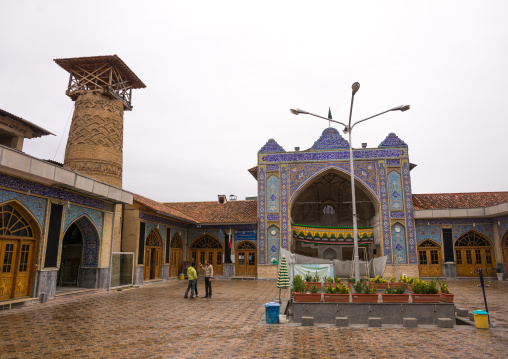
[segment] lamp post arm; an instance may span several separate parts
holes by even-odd
[[[396,111],[401,110],[401,107],[399,106],[385,111],[369,117],[361,120],[354,123],[350,128],[352,130],[354,127],[355,126],[360,123],[368,120],[386,113],[392,111]]]
[[[323,119],[336,123],[337,123],[347,128],[347,125],[341,122],[325,117],[315,114],[308,112],[304,112],[304,114],[306,114]]]

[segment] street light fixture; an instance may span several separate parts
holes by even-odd
[[[352,94],[349,118],[348,124],[321,116],[296,108],[290,110],[293,115],[305,114],[324,119],[328,121],[334,122],[344,126],[343,132],[349,135],[349,143],[351,179],[353,219],[354,258],[354,263],[355,281],[359,282],[360,280],[358,246],[358,235],[357,218],[355,192],[355,178],[353,156],[353,151],[351,139],[352,129],[358,124],[391,111],[406,111],[410,109],[410,105],[404,105],[398,106],[358,121],[351,125],[352,112],[354,99],[354,96],[360,87],[360,83],[356,82],[352,85]]]

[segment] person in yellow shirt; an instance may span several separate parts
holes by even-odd
[[[188,293],[190,289],[191,293],[190,298],[193,299],[194,297],[195,287],[196,289],[197,276],[196,269],[194,268],[196,265],[195,263],[191,263],[193,264],[188,268],[187,272],[188,282],[188,286],[185,293],[184,298],[188,298]]]

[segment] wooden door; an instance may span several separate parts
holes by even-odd
[[[196,239],[191,245],[189,256],[190,260],[198,264],[200,263],[204,264],[206,260],[210,260],[210,262],[213,266],[214,276],[223,275],[223,248],[221,242],[216,238],[208,234],[204,234]],[[205,274],[204,270],[198,266],[200,276]]]
[[[243,277],[250,276],[257,276],[257,252],[255,244],[249,241],[243,241],[238,244],[235,250],[236,255],[235,266],[235,276]]]
[[[470,231],[457,239],[455,243],[455,253],[457,276],[460,277],[473,277],[477,276],[477,270],[482,269],[486,270],[486,275],[492,276],[495,272],[493,269],[495,265],[495,260],[492,246],[489,240],[481,235],[473,231]]]
[[[150,269],[151,265],[150,260],[150,249],[147,247],[145,247],[145,257],[144,261],[143,278],[145,280],[149,280],[150,278]]]
[[[170,248],[170,276],[175,277],[173,276],[178,276],[183,269],[182,266],[182,255],[183,255],[181,238],[179,233],[175,233],[171,239]]]
[[[19,254],[16,262],[18,271],[16,275],[14,297],[20,297],[27,296],[29,292],[31,269],[31,264],[32,262],[34,242],[32,241],[25,240],[21,241],[21,245],[19,249]]]
[[[13,287],[14,279],[16,271],[16,257],[18,244],[18,240],[0,240],[0,264],[1,268],[0,275],[0,300],[3,300],[11,298],[13,293]]]
[[[442,276],[441,248],[434,242],[430,240],[424,240],[418,247],[418,261],[419,277],[435,277]]]
[[[178,248],[171,248],[170,253],[170,276],[175,277],[173,276],[177,276],[180,274],[182,258],[182,250]]]
[[[161,249],[159,248],[151,248],[151,258],[150,275],[150,279],[157,279],[160,277],[161,257]]]
[[[506,273],[508,274],[508,233],[505,237],[504,244],[504,256]]]

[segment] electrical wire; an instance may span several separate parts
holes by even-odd
[[[64,137],[65,132],[70,119],[73,112],[74,106],[73,102],[71,105],[71,110],[70,112],[65,126],[59,143],[57,149],[56,149],[54,157],[53,156],[53,161],[55,161],[56,156],[61,145],[62,141]]]

